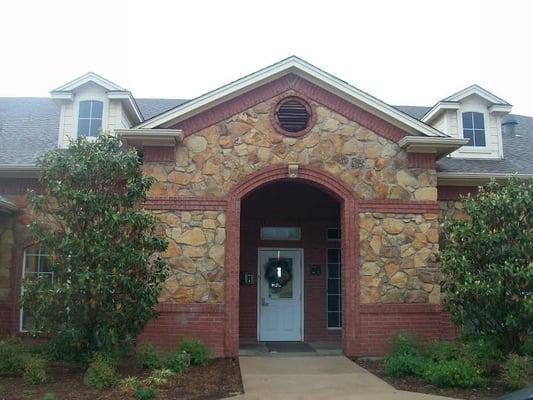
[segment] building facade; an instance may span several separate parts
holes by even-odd
[[[198,336],[208,343],[214,356],[237,356],[240,344],[261,341],[335,341],[341,343],[346,356],[382,355],[393,332],[409,330],[429,338],[452,338],[456,332],[441,305],[440,281],[437,257],[439,246],[439,222],[443,216],[462,216],[459,195],[472,192],[491,177],[500,179],[511,174],[532,176],[533,118],[510,115],[511,105],[476,84],[441,101],[433,107],[392,107],[294,56],[192,100],[135,99],[130,92],[91,72],[51,92],[51,99],[26,99],[0,100],[0,119],[4,126],[0,154],[0,327],[11,334],[24,334],[25,316],[18,304],[21,277],[27,273],[46,274],[46,258],[32,242],[26,227],[32,217],[25,194],[28,188],[37,188],[35,158],[46,149],[68,147],[68,139],[78,135],[95,136],[103,129],[119,136],[127,146],[139,148],[145,173],[156,178],[144,207],[160,217],[159,231],[170,243],[164,256],[173,270],[160,297],[159,318],[151,321],[139,339],[173,347],[182,336]]]

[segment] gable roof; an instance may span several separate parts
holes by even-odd
[[[354,87],[334,76],[318,68],[295,56],[292,56],[205,94],[149,119],[139,124],[135,128],[166,128],[206,110],[274,80],[286,75],[295,74],[327,90],[373,114],[412,135],[419,135],[433,137],[448,137],[447,135],[428,125],[406,114],[361,90]]]
[[[456,110],[460,108],[460,101],[471,95],[476,95],[484,99],[491,104],[490,112],[494,111],[501,112],[505,114],[510,112],[512,109],[512,105],[504,100],[478,85],[474,84],[457,92],[439,101],[432,107],[427,110],[427,111],[420,119],[425,122],[429,122],[438,115],[439,115],[442,110],[448,109],[452,109]]]
[[[104,88],[109,91],[123,91],[127,92],[126,89],[112,82],[93,72],[89,72],[51,91],[51,93],[60,92],[69,92],[89,82],[93,82]]]

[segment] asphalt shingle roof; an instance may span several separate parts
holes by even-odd
[[[59,107],[49,98],[0,98],[0,164],[29,164],[34,163],[38,156],[50,149],[58,147]],[[533,117],[511,115],[518,123],[514,135],[503,134],[504,160],[472,160],[445,158],[438,162],[438,170],[445,172],[486,173],[517,173],[533,174]],[[181,104],[187,100],[180,99],[142,99],[135,99],[143,116],[146,120]],[[431,108],[419,106],[395,106],[401,111],[417,119],[421,118]]]

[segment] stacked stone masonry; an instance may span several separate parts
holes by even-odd
[[[159,233],[164,235],[168,241],[168,247],[163,256],[170,265],[171,273],[160,296],[160,302],[165,302],[185,304],[192,303],[220,303],[224,301],[224,259],[225,251],[224,247],[226,234],[225,227],[225,212],[217,211],[153,211],[159,218],[161,222],[158,228]]]
[[[365,213],[360,215],[359,227],[360,266],[360,281],[361,295],[360,300],[362,304],[383,303],[423,303],[440,304],[440,289],[436,258],[438,252],[439,230],[438,214],[399,214]]]

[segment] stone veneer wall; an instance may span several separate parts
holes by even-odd
[[[407,153],[395,143],[378,135],[366,128],[323,106],[312,102],[317,115],[317,123],[306,136],[296,138],[286,137],[275,131],[270,122],[270,113],[276,102],[275,98],[259,104],[226,120],[188,136],[177,148],[175,165],[148,164],[144,167],[146,173],[154,176],[157,181],[151,189],[151,196],[222,196],[228,193],[232,187],[252,172],[271,165],[291,162],[318,167],[338,177],[352,188],[355,196],[364,199],[400,199],[437,200],[436,175],[435,169],[408,168]]]
[[[406,214],[362,213],[360,217],[359,225],[360,265],[360,282],[361,296],[360,300],[362,304],[388,303],[423,303],[440,304],[440,291],[438,271],[436,264],[436,257],[438,252],[439,230],[438,214]]]
[[[225,213],[220,211],[152,211],[160,218],[161,222],[158,228],[159,233],[164,234],[168,241],[168,247],[164,255],[171,268],[171,273],[160,296],[160,302],[164,302],[184,304],[191,303],[220,303],[224,301],[224,259],[225,251],[224,246],[226,234],[225,227]]]

